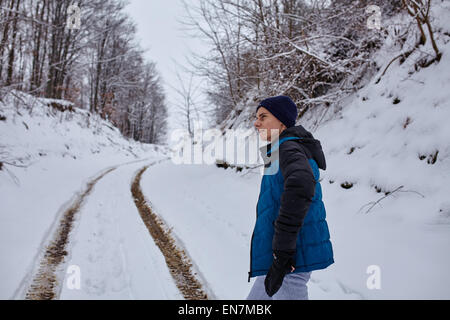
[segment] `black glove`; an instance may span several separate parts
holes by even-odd
[[[286,274],[293,271],[295,265],[295,261],[294,259],[295,255],[295,251],[274,251],[274,259],[272,265],[269,270],[266,276],[265,281],[265,290],[269,297],[272,297],[280,288],[282,284],[284,278]]]

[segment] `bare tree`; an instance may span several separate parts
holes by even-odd
[[[427,28],[428,33],[433,49],[435,53],[435,57],[432,61],[428,62],[428,65],[435,61],[440,61],[442,54],[438,48],[436,43],[430,21],[430,16],[431,0],[402,0],[405,7],[410,16],[414,18],[417,22],[418,29],[420,30],[420,38],[419,45],[424,45],[427,39],[427,37],[423,28],[424,23]]]
[[[183,119],[183,127],[186,127],[188,132],[192,138],[194,134],[193,121],[200,121],[200,116],[198,104],[198,97],[200,85],[199,83],[194,83],[194,73],[187,73],[188,80],[183,79],[179,72],[177,70],[176,75],[178,80],[179,88],[173,86],[173,88],[178,94],[178,102],[175,106],[175,110],[177,110]]]
[[[310,110],[317,108],[326,108],[349,93],[358,89],[367,71],[374,69],[370,56],[382,44],[383,36],[368,29],[366,24],[367,16],[365,9],[368,4],[378,5],[388,14],[400,9],[401,1],[386,2],[381,0],[367,1],[334,0],[330,1],[268,0],[199,0],[198,6],[185,5],[186,16],[183,22],[188,32],[195,32],[211,45],[211,55],[195,56],[191,59],[191,67],[198,74],[206,78],[208,83],[207,94],[211,102],[217,105],[216,122],[223,123],[222,127],[241,113],[244,108],[269,95],[285,94],[291,96],[298,105],[300,118]]]

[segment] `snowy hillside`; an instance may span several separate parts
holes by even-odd
[[[441,62],[415,73],[409,73],[413,67],[407,61],[402,66],[394,65],[377,85],[376,78],[361,90],[342,103],[344,107],[338,119],[329,120],[315,131],[315,136],[322,141],[326,153],[328,168],[322,175],[325,201],[335,245],[336,263],[333,269],[350,288],[360,292],[365,298],[396,298],[449,299],[450,278],[446,271],[450,263],[448,248],[450,244],[450,185],[450,128],[447,123],[450,116],[450,92],[447,87],[450,80],[450,42],[446,44],[441,43],[443,54]],[[382,290],[368,290],[363,280],[367,278],[366,268],[373,264],[381,268]]]
[[[2,159],[7,163],[9,153],[16,164],[24,165],[52,157],[59,157],[75,159],[82,159],[100,153],[104,156],[121,153],[131,159],[136,158],[139,152],[148,152],[159,147],[146,146],[124,138],[118,129],[108,122],[103,120],[99,116],[82,109],[72,108],[69,102],[62,100],[36,98],[17,91],[11,91],[0,100],[0,112],[4,120],[0,122],[2,139],[1,150]],[[62,108],[72,109],[63,112],[52,106],[52,104]]]

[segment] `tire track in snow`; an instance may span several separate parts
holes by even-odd
[[[81,193],[64,213],[59,224],[53,239],[47,247],[39,265],[38,271],[32,280],[31,284],[26,293],[25,299],[34,300],[50,300],[56,298],[59,285],[57,277],[57,267],[63,262],[64,258],[68,253],[66,249],[69,239],[69,234],[72,229],[75,216],[79,210],[85,199],[91,192],[96,183],[107,174],[119,166],[114,166],[88,182],[85,190]]]
[[[131,189],[134,201],[143,221],[150,233],[156,244],[164,256],[166,263],[177,286],[180,291],[187,300],[207,300],[208,298],[201,285],[194,275],[191,269],[192,265],[183,249],[177,247],[175,240],[170,233],[170,229],[164,226],[163,221],[154,213],[148,205],[140,187],[140,180],[142,175],[149,166],[144,166],[134,177]]]

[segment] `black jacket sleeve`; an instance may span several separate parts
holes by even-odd
[[[284,189],[281,198],[279,214],[274,224],[274,235],[272,245],[272,250],[277,250],[288,251],[296,249],[296,242],[298,234],[303,224],[304,219],[314,196],[315,188],[315,179],[305,151],[298,141],[294,140],[288,140],[281,144],[279,149],[280,169],[284,178]]]

